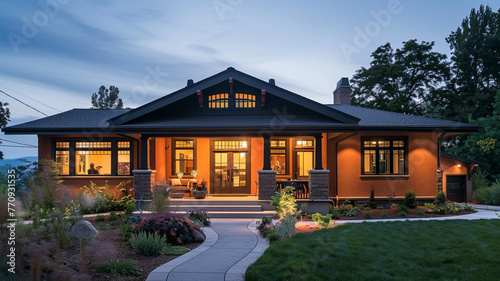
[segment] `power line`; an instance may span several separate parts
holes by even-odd
[[[26,148],[37,148],[39,147],[33,146],[29,146],[13,145],[8,145],[0,144],[0,146],[7,147],[11,147]]]
[[[62,112],[62,111],[56,108],[55,108],[48,104],[42,102],[31,97],[30,97],[26,94],[20,91],[13,89],[5,84],[0,82],[0,86],[1,86],[9,90],[9,92],[16,93],[24,96],[28,98],[33,100],[34,101],[47,107],[58,112]]]
[[[17,98],[14,97],[8,94],[2,90],[0,90],[0,92],[13,99],[30,108],[46,116],[47,118],[48,116],[48,115],[33,107],[23,102]]]
[[[26,143],[15,141],[10,140],[2,138],[0,138],[0,141],[4,141],[13,143],[21,145],[28,146],[36,147],[37,146],[27,143]]]

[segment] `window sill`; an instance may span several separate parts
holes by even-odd
[[[115,179],[121,179],[119,178],[128,179],[132,179],[133,177],[133,175],[122,175],[118,176],[106,175],[79,175],[73,176],[63,175],[58,176],[62,179],[74,179],[93,178],[103,178],[107,177]]]
[[[405,180],[409,179],[410,176],[408,175],[360,175],[360,178],[363,180],[376,179],[383,179],[400,180]]]

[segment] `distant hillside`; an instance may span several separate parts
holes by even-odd
[[[38,161],[38,157],[36,156],[26,156],[28,157],[24,157],[13,159],[6,159],[0,160],[0,172],[7,175],[7,171],[12,168],[15,167],[25,164],[23,161],[27,161],[32,162]]]

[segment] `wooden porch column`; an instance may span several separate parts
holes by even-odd
[[[140,163],[140,169],[143,170],[149,170],[149,136],[143,135],[142,134],[140,138],[141,140],[141,144]]]
[[[315,135],[315,170],[323,170],[322,163],[322,136],[321,134],[319,135]]]
[[[266,135],[267,136],[263,136],[264,143],[263,144],[263,166],[263,170],[271,170],[271,157],[270,152],[271,154],[270,143],[270,136]]]

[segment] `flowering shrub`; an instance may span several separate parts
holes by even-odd
[[[143,231],[147,233],[156,233],[157,235],[164,236],[169,244],[176,245],[195,242],[195,238],[198,232],[203,234],[203,231],[196,225],[191,222],[187,217],[169,212],[143,219],[140,223],[136,224],[133,228],[134,232],[138,232]]]
[[[452,202],[448,200],[443,204],[438,205],[429,203],[426,203],[425,206],[433,211],[433,213],[440,214],[457,214],[461,209],[462,211],[462,207],[453,202]]]
[[[297,211],[297,207],[296,200],[293,194],[294,187],[286,187],[280,192],[276,192],[275,196],[271,197],[271,205],[275,207],[277,215],[280,219],[295,215]]]

